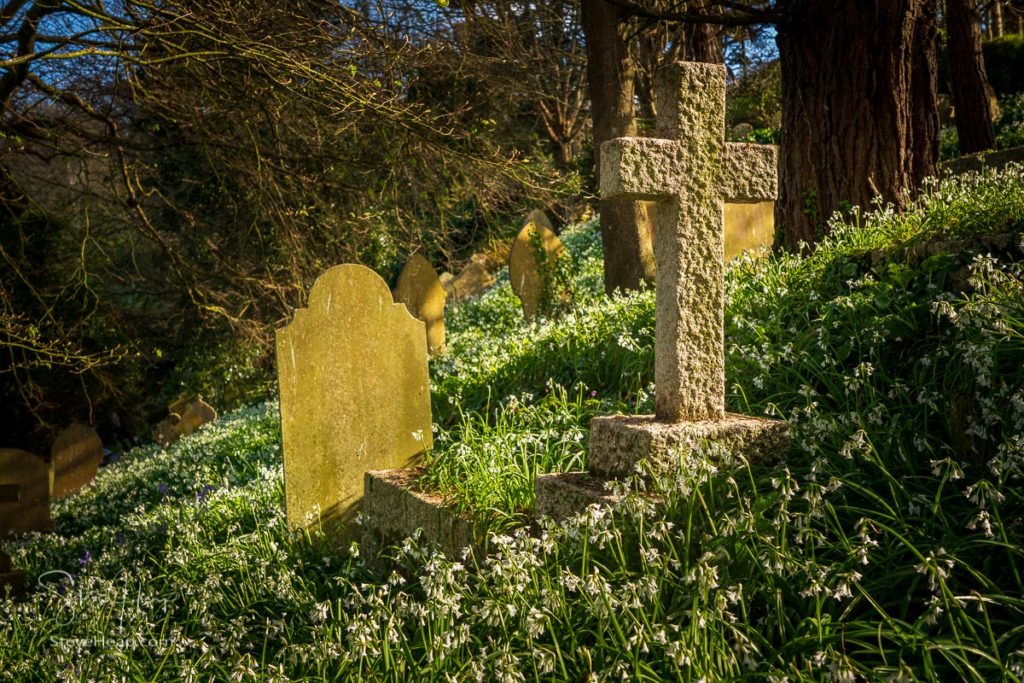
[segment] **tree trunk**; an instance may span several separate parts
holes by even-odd
[[[686,61],[712,63],[723,63],[722,43],[718,38],[719,27],[710,23],[688,23],[683,26],[685,33],[685,55]],[[706,0],[698,0],[689,5],[690,11],[699,12],[706,12]]]
[[[779,0],[783,18],[776,28],[781,63],[783,112],[780,163],[780,195],[776,207],[776,246],[795,252],[802,242],[812,246],[827,230],[827,219],[836,211],[858,206],[868,209],[874,196],[902,207],[924,177],[935,172],[938,154],[936,0],[873,0],[841,0],[825,3],[815,0]]]
[[[592,109],[595,176],[600,172],[600,143],[617,137],[637,135],[634,111],[634,68],[627,44],[628,18],[623,10],[603,0],[583,0],[581,5],[582,23],[586,40],[588,85]],[[603,200],[598,204],[604,252],[604,280],[606,293],[610,294],[615,290],[636,290],[643,281],[654,282],[654,263],[652,241],[652,223],[646,203],[621,200],[609,201]]]
[[[960,153],[967,154],[995,148],[995,140],[990,99],[990,87],[987,80],[981,46],[980,20],[974,0],[946,0],[946,22],[950,59],[952,93]]]

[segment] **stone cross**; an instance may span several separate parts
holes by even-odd
[[[657,138],[620,138],[605,142],[601,151],[600,181],[602,197],[657,201],[657,214],[654,245],[656,264],[656,340],[655,357],[656,419],[669,422],[725,419],[724,340],[724,202],[749,203],[775,199],[777,192],[777,149],[773,146],[724,142],[725,66],[713,64],[679,62],[663,70],[659,92]]]

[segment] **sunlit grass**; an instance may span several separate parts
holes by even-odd
[[[969,249],[978,236],[1024,229],[1024,173],[1016,167],[998,175],[968,177],[928,190],[916,208],[901,216],[883,209],[843,226],[810,257],[740,258],[727,273],[727,398],[730,409],[786,418],[794,434],[794,451],[776,467],[715,467],[703,453],[681,453],[681,470],[650,482],[666,502],[655,510],[649,498],[629,497],[616,511],[593,511],[563,526],[512,530],[531,508],[536,473],[585,468],[587,426],[593,414],[650,409],[653,302],[650,291],[609,301],[601,295],[599,239],[594,225],[579,226],[564,237],[577,262],[576,308],[560,320],[525,323],[506,284],[451,312],[449,356],[432,367],[437,442],[425,480],[505,534],[493,537],[489,557],[444,558],[415,540],[393,551],[396,571],[375,574],[358,557],[336,552],[322,536],[290,533],[284,520],[277,407],[274,402],[235,413],[166,450],[139,448],[101,473],[93,489],[56,506],[56,534],[7,544],[34,587],[25,601],[0,607],[0,680],[147,680],[727,680],[1019,680],[1024,673],[1024,486],[1024,274],[1013,256]],[[956,238],[969,246],[907,262],[903,247]]]

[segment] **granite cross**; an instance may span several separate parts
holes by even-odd
[[[655,416],[660,421],[722,420],[725,416],[724,339],[724,202],[747,203],[775,199],[777,192],[777,149],[773,146],[724,142],[725,66],[701,63],[677,63],[663,70],[659,89],[657,138],[619,138],[605,142],[601,151],[600,185],[603,197],[657,201],[654,245],[656,268]]]

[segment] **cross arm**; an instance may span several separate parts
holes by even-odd
[[[604,142],[601,147],[600,187],[602,199],[625,198],[637,200],[652,200],[672,194],[679,187],[683,162],[678,141],[649,138],[618,138]]]
[[[738,143],[726,143],[722,159],[722,188],[725,201],[733,203],[751,203],[776,200],[778,192],[777,168],[778,164],[778,148],[773,145]]]

